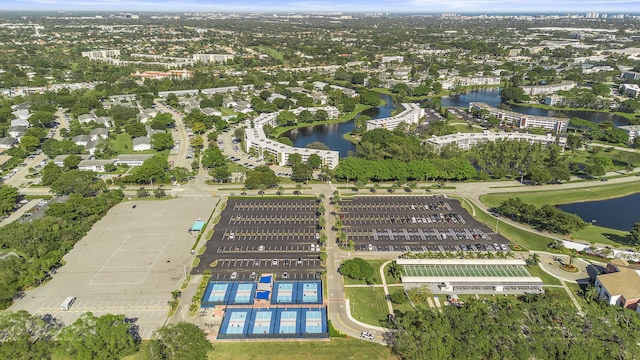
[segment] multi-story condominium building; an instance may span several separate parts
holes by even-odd
[[[540,143],[546,145],[554,143],[564,147],[566,144],[566,137],[556,136],[549,134],[543,135],[515,132],[491,132],[486,130],[481,133],[459,133],[436,137],[436,135],[424,142],[431,144],[437,149],[449,145],[454,145],[465,151],[482,142],[502,140],[513,140],[526,141],[530,143]]]
[[[395,129],[398,125],[402,123],[413,124],[417,124],[424,115],[424,109],[420,108],[418,104],[412,103],[403,103],[402,105],[405,110],[396,116],[371,120],[367,121],[367,131],[380,128],[391,130]]]
[[[640,86],[639,86],[635,84],[622,84],[620,88],[620,92],[623,94],[632,98],[637,98],[640,94]]]
[[[338,165],[339,159],[339,152],[330,150],[322,150],[292,147],[267,138],[262,127],[267,124],[273,126],[277,126],[277,120],[278,113],[265,113],[253,120],[254,127],[250,128],[251,121],[247,121],[247,128],[245,131],[245,148],[247,152],[254,150],[259,158],[264,158],[266,154],[271,154],[279,165],[286,165],[289,161],[290,154],[300,154],[303,161],[307,161],[311,154],[316,154],[321,158],[323,166],[327,166],[329,169],[333,169]],[[310,111],[314,112],[320,109],[324,109],[328,113],[330,117],[337,117],[337,109],[334,110],[329,108],[305,108]]]
[[[112,58],[121,56],[120,55],[120,50],[96,50],[92,51],[81,52],[82,57],[87,57],[91,59]]]
[[[229,60],[230,60],[234,59],[234,55],[226,54],[194,54],[193,56],[193,60],[197,62],[208,63],[225,63]]]
[[[640,80],[640,74],[639,72],[629,71],[625,71],[621,73],[621,78],[624,79],[636,80]]]
[[[562,133],[567,131],[569,122],[568,119],[562,118],[547,117],[535,116],[494,108],[483,102],[473,102],[469,104],[469,111],[472,113],[485,113],[486,116],[494,116],[500,120],[505,124],[509,124],[523,128],[541,128]]]
[[[387,63],[395,61],[399,63],[402,63],[404,59],[404,57],[402,56],[383,56],[381,59],[381,63]]]
[[[570,90],[575,87],[577,83],[573,82],[564,81],[559,84],[546,85],[524,86],[520,87],[524,90],[525,94],[533,96],[539,95],[543,95],[560,91],[566,91]]]
[[[629,143],[633,143],[635,138],[639,136],[640,136],[640,125],[628,125],[624,126],[618,126],[618,128],[622,129],[628,132],[629,134]]]
[[[442,85],[445,90],[451,89],[457,86],[463,86],[486,85],[500,85],[501,81],[500,76],[478,76],[474,77],[455,77],[449,80],[445,80],[441,82]]]

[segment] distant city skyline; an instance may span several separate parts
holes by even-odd
[[[589,12],[597,12],[613,14],[640,13],[640,0],[538,0],[523,1],[503,0],[237,0],[233,1],[223,0],[126,0],[17,0],[15,1],[5,1],[0,4],[0,11],[30,10],[49,11],[129,11],[152,12],[183,12],[198,11],[221,12],[376,12],[403,13],[475,13],[479,14],[518,13],[560,13],[583,14]]]

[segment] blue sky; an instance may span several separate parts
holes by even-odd
[[[3,0],[0,5],[0,10],[92,10],[165,12],[206,11],[311,11],[371,12],[375,11],[401,13],[449,12],[458,13],[492,13],[505,12],[514,13],[518,12],[537,13],[551,12],[558,13],[582,13],[596,11],[618,14],[623,13],[640,13],[640,0],[531,0],[527,1],[517,0]]]

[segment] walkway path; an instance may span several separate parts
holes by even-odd
[[[565,281],[560,279],[560,281],[563,287],[570,298],[574,305],[577,309],[579,313],[582,313],[582,309],[580,305],[574,295],[572,291],[570,290]]]

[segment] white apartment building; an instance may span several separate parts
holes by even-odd
[[[639,136],[640,136],[640,125],[628,125],[624,126],[618,126],[618,128],[622,129],[628,132],[629,134],[629,143],[633,143],[634,139]]]
[[[471,113],[485,111],[489,115],[494,116],[502,121],[502,123],[515,125],[521,128],[543,128],[552,131],[563,133],[567,131],[569,122],[568,119],[560,118],[535,116],[494,108],[483,102],[471,102],[469,105],[469,110]]]
[[[463,86],[486,85],[500,85],[502,79],[498,76],[479,76],[475,77],[455,77],[449,80],[445,80],[441,82],[443,89],[447,90],[453,88],[457,86]]]
[[[247,121],[247,128],[245,131],[245,149],[248,153],[252,149],[256,150],[258,158],[264,158],[265,154],[270,154],[274,156],[278,165],[286,165],[289,161],[289,155],[294,154],[301,154],[302,160],[306,162],[311,154],[316,154],[321,158],[323,166],[333,169],[338,165],[339,159],[339,152],[330,150],[322,150],[292,147],[267,138],[262,127],[267,124],[273,126],[277,126],[277,118],[278,112],[275,113],[265,113],[253,120],[254,128],[250,128],[250,121]],[[334,110],[325,108],[305,108],[313,113],[320,109],[327,111],[331,119],[331,114],[335,115],[333,118],[337,117],[337,109]],[[299,111],[305,110],[304,108]]]
[[[381,63],[388,63],[393,62],[395,61],[399,63],[403,63],[404,59],[404,57],[402,56],[383,56],[381,59]]]
[[[90,59],[114,58],[121,56],[120,55],[120,50],[93,50],[95,51],[90,51],[82,52],[81,55],[83,57],[87,57]]]
[[[230,60],[234,59],[234,55],[226,54],[193,54],[193,60],[197,62],[208,63],[225,63],[229,60]]]
[[[441,148],[448,145],[454,145],[465,151],[481,143],[489,141],[494,142],[498,140],[509,140],[526,141],[530,143],[540,143],[546,145],[554,143],[559,145],[564,148],[566,144],[566,137],[556,136],[549,134],[543,135],[515,132],[491,132],[486,130],[481,133],[459,133],[436,137],[436,135],[424,142],[431,144],[437,149]]]
[[[412,103],[401,103],[405,110],[396,116],[371,120],[367,121],[367,131],[380,128],[391,130],[395,129],[398,125],[402,123],[413,124],[417,124],[424,115],[424,109],[420,108],[418,104]]]
[[[622,84],[620,88],[620,92],[626,96],[628,96],[632,98],[637,98],[640,94],[640,86],[639,86],[635,84]]]
[[[564,81],[559,84],[545,85],[523,86],[521,87],[524,91],[525,94],[533,96],[542,95],[553,93],[559,91],[567,91],[577,86],[575,82],[570,82]]]

